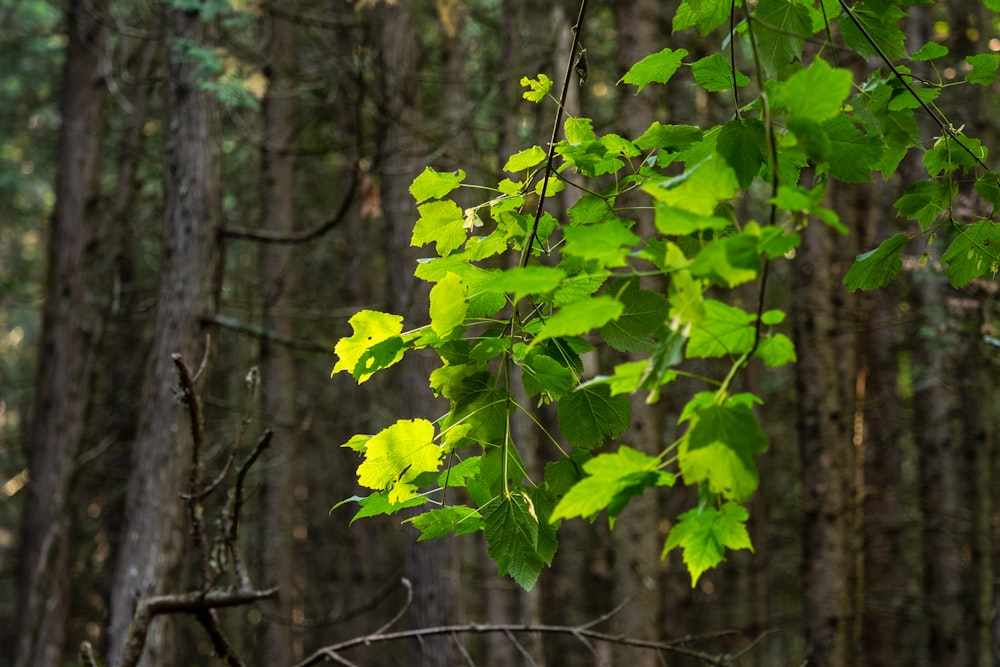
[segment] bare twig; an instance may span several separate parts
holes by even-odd
[[[140,601],[133,618],[132,628],[124,651],[118,667],[135,667],[141,656],[152,620],[158,615],[176,613],[198,613],[204,610],[240,606],[274,597],[278,591],[277,587],[263,590],[250,590],[195,592],[156,596],[145,598]]]
[[[98,663],[92,645],[89,641],[85,641],[80,644],[79,655],[80,659],[84,666],[85,667],[98,667]]]
[[[412,639],[421,640],[426,637],[450,634],[529,633],[572,635],[579,638],[676,654],[696,659],[707,665],[722,667],[731,664],[731,656],[723,654],[713,654],[670,642],[637,639],[618,634],[605,633],[582,627],[535,624],[467,624],[423,628],[384,634],[361,636],[319,649],[293,667],[307,667],[320,663],[326,659],[338,661],[342,664],[348,664],[338,653],[351,648],[378,643]]]
[[[406,589],[407,593],[407,599],[403,605],[396,614],[391,619],[372,634],[374,636],[380,635],[394,625],[405,613],[411,605],[413,600],[413,586],[409,579],[405,577],[401,577],[400,582]]]
[[[242,497],[246,475],[253,464],[261,454],[270,444],[273,437],[273,431],[268,429],[261,435],[250,454],[241,466],[238,473],[229,511],[229,521],[226,530],[226,541],[238,580],[242,588],[247,589],[252,588],[249,576],[242,562],[242,558],[239,549],[239,534],[240,512],[242,504]]]

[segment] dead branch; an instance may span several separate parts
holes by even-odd
[[[356,646],[366,646],[376,643],[413,639],[420,640],[425,637],[450,634],[472,634],[503,633],[509,637],[517,633],[572,635],[588,646],[590,640],[671,653],[696,659],[707,665],[725,667],[732,664],[732,656],[725,654],[713,654],[684,646],[684,640],[666,641],[643,640],[622,635],[596,631],[584,626],[566,626],[535,624],[478,624],[440,626],[381,634],[375,633],[354,638],[319,649],[293,667],[308,667],[328,660],[343,665],[353,665],[339,653]]]

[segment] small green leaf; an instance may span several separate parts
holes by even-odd
[[[449,506],[423,512],[405,521],[418,529],[421,533],[417,540],[419,542],[428,539],[442,538],[454,532],[456,536],[472,533],[481,529],[483,524],[481,515],[475,509],[459,505],[457,506]]]
[[[740,188],[746,189],[758,174],[765,163],[767,150],[766,146],[764,125],[760,120],[747,118],[731,121],[724,126],[718,137],[717,150],[735,172]]]
[[[460,186],[466,175],[462,169],[454,172],[438,172],[427,166],[422,173],[415,178],[409,190],[418,205],[429,199],[441,199]]]
[[[429,297],[429,314],[433,331],[444,341],[452,332],[463,324],[468,306],[466,299],[466,292],[461,280],[456,274],[449,272],[445,278],[439,282],[431,289]]]
[[[973,155],[984,161],[988,153],[979,139],[960,135],[956,140],[946,136],[937,139],[933,148],[924,154],[923,163],[932,177],[945,173],[949,173],[962,169],[971,169],[978,165]]]
[[[707,484],[710,491],[731,500],[746,501],[759,485],[759,475],[753,455],[767,450],[768,442],[751,410],[743,405],[713,405],[697,410],[691,427],[682,441],[678,451],[679,467],[686,484]]]
[[[927,230],[950,205],[949,184],[926,180],[917,182],[908,187],[904,193],[894,204],[900,215],[919,222],[923,230]]]
[[[592,127],[592,120],[587,118],[568,117],[564,124],[566,140],[571,144],[578,144],[586,142],[592,142],[596,139],[594,131]]]
[[[687,348],[687,357],[692,358],[712,358],[739,354],[749,351],[753,343],[754,331],[752,326],[755,316],[740,309],[713,299],[705,299],[704,304],[705,316],[692,328]]]
[[[949,50],[946,46],[933,42],[929,42],[912,54],[911,59],[918,61],[927,61],[943,57],[949,54]]]
[[[739,184],[736,174],[726,160],[714,154],[678,176],[664,181],[647,183],[642,188],[658,201],[672,207],[683,209],[704,216],[713,216],[718,204],[733,197]]]
[[[546,154],[544,150],[538,146],[532,146],[513,155],[508,159],[504,167],[504,172],[517,172],[525,170],[535,166],[542,162],[545,158]]]
[[[570,370],[549,356],[541,354],[530,354],[522,364],[522,379],[526,396],[530,397],[538,394],[545,393],[556,401],[572,390],[574,382],[574,375]]]
[[[402,330],[403,317],[370,310],[362,310],[351,317],[349,321],[354,333],[351,337],[342,338],[334,347],[338,360],[332,371],[333,375],[344,370],[351,373],[359,383],[364,382],[377,370],[397,362],[402,358],[403,354],[401,347],[392,357],[389,363],[384,363],[377,368],[358,368],[360,359],[375,346],[389,339],[398,337]]]
[[[812,34],[812,25],[808,9],[801,3],[791,0],[759,0],[753,15],[759,23],[757,31],[758,49],[762,63],[767,71],[773,73],[794,59],[801,58],[805,38]]]
[[[1000,64],[1000,54],[978,54],[969,56],[965,59],[972,68],[967,74],[965,79],[968,83],[985,86],[989,86],[997,80],[998,76],[997,71]]]
[[[428,202],[417,207],[420,217],[415,224],[412,235],[411,242],[412,246],[418,246],[435,243],[438,254],[442,256],[447,255],[462,245],[467,237],[467,233],[464,213],[455,202],[448,200]]]
[[[545,99],[553,84],[552,80],[546,74],[540,73],[536,79],[530,79],[527,77],[522,77],[520,81],[520,85],[529,89],[522,93],[522,97],[526,100],[537,103]]]
[[[731,0],[684,0],[675,13],[672,24],[672,30],[676,32],[692,26],[697,26],[702,36],[706,35],[726,21],[729,17],[731,9]]]
[[[719,238],[707,243],[697,254],[690,266],[691,275],[725,286],[733,287],[755,279],[761,266],[760,252],[758,248],[757,239],[747,234],[738,235]]]
[[[622,496],[630,497],[641,493],[645,488],[674,485],[674,475],[660,470],[660,460],[623,445],[617,452],[599,455],[584,464],[585,477],[570,488],[557,505],[551,516],[550,522],[565,518],[581,517],[588,518],[607,508],[610,512],[621,507],[611,507]]]
[[[770,367],[779,367],[787,364],[797,362],[797,357],[794,345],[788,337],[780,333],[772,336],[762,337],[754,354],[754,356],[763,360],[766,365]]]
[[[620,81],[638,86],[637,93],[650,83],[666,83],[678,69],[683,59],[688,53],[685,48],[674,50],[667,47],[661,51],[646,57],[634,64]]]
[[[631,414],[628,396],[611,396],[609,388],[601,384],[593,386],[583,386],[563,397],[558,406],[558,419],[561,431],[568,441],[575,446],[590,448],[600,445],[606,437],[615,437],[629,426]]]
[[[978,194],[986,201],[996,207],[1000,207],[1000,175],[996,172],[988,172],[976,180],[975,188]]]
[[[703,132],[699,127],[686,125],[664,125],[655,120],[649,127],[634,143],[642,150],[658,149],[669,152],[675,152],[683,150],[703,140]]]
[[[607,344],[616,350],[642,352],[652,350],[655,344],[651,335],[658,331],[669,318],[669,303],[664,295],[639,288],[639,280],[622,281],[609,289],[624,304],[624,310],[621,315],[601,328],[601,334]]]
[[[425,504],[429,500],[424,496],[418,496],[399,503],[393,503],[389,501],[387,492],[379,491],[365,497],[355,495],[341,501],[334,506],[331,511],[352,502],[358,504],[360,508],[350,521],[351,525],[358,519],[383,515],[391,515],[401,510]]]
[[[378,490],[387,490],[389,502],[395,504],[408,500],[416,495],[417,489],[413,482],[423,472],[437,472],[443,453],[442,448],[434,442],[434,426],[428,421],[421,419],[409,420],[400,420],[373,436],[367,443],[364,462],[358,467],[358,481],[362,486]]]
[[[715,53],[691,64],[693,74],[696,82],[708,91],[715,92],[732,90],[734,87],[733,68],[730,62],[720,53]],[[736,87],[746,86],[749,82],[749,77],[736,70]]]
[[[1000,267],[1000,226],[989,220],[982,220],[977,223],[960,229],[958,234],[942,257],[942,261],[947,265],[946,274],[954,287],[963,287],[977,278],[984,277],[992,278]]]
[[[856,260],[843,279],[843,283],[848,290],[853,292],[859,289],[872,289],[884,286],[894,279],[898,274],[902,266],[900,256],[905,246],[909,240],[909,236],[903,233],[898,233],[884,241],[875,249],[857,256]]]
[[[829,140],[829,162],[831,174],[838,179],[850,183],[871,181],[871,175],[883,153],[883,145],[877,137],[865,134],[859,130],[847,115],[837,115],[824,123],[823,126]]]
[[[863,25],[864,33],[859,29],[851,18],[846,15],[840,16],[839,23],[844,42],[852,49],[864,57],[876,58],[881,57],[879,50],[869,42],[869,36],[886,56],[892,60],[907,58],[908,54],[905,47],[905,35],[898,25],[899,20],[907,14],[894,3],[887,3],[880,0],[856,3],[851,10],[854,16]]]
[[[718,510],[712,507],[708,507],[691,510],[678,517],[678,521],[671,529],[665,542],[662,557],[677,546],[683,549],[683,559],[692,578],[692,589],[696,586],[698,580],[703,573],[722,562],[726,549],[747,549],[753,551],[752,544],[745,523],[749,515],[744,507],[731,502],[725,504]]]

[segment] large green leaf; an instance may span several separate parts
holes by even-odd
[[[637,92],[641,91],[646,84],[653,83],[667,83],[680,66],[683,59],[688,53],[686,49],[681,48],[676,50],[665,48],[659,52],[646,57],[633,65],[621,80],[621,82],[638,86]]]
[[[626,264],[625,258],[632,247],[640,242],[640,238],[627,229],[620,220],[609,220],[590,225],[566,227],[563,231],[566,243],[564,249],[564,253],[587,259],[596,259],[605,267],[620,267]]]
[[[820,123],[837,115],[851,90],[853,76],[849,70],[832,68],[821,58],[815,58],[809,67],[793,74],[778,90],[774,103],[785,108],[787,114],[808,118]]]
[[[855,4],[852,9],[853,16],[863,25],[864,33],[859,29],[849,15],[842,15],[839,20],[840,29],[845,43],[862,56],[874,58],[880,57],[879,50],[868,40],[869,36],[888,58],[892,60],[908,57],[905,45],[906,37],[898,25],[899,20],[907,14],[894,3],[878,2],[861,2]]]
[[[484,534],[488,543],[488,555],[498,566],[498,570],[501,575],[510,575],[522,588],[529,590],[533,587],[545,562],[539,550],[539,520],[532,501],[525,493],[518,493],[497,497],[483,509],[483,524]]]
[[[537,146],[532,146],[513,155],[508,159],[504,167],[504,171],[509,172],[519,172],[539,164],[545,159],[546,155],[545,151],[541,148]]]
[[[579,300],[562,307],[559,311],[547,318],[530,345],[534,346],[544,340],[552,338],[582,335],[605,325],[610,321],[621,315],[624,310],[624,305],[610,296],[605,295],[596,297]]]
[[[603,326],[600,331],[603,338],[610,346],[619,351],[634,351],[639,352],[651,350],[655,344],[652,335],[660,329],[669,317],[669,303],[663,295],[652,291],[640,289],[638,279],[618,282],[610,287],[610,291],[624,306],[624,310],[620,316]]]
[[[388,491],[387,500],[394,504],[408,500],[416,495],[417,491],[414,480],[424,472],[437,472],[444,450],[434,442],[434,426],[428,421],[420,419],[398,421],[374,436],[368,441],[363,462],[358,468],[358,480],[361,485],[372,489]]]
[[[692,72],[696,82],[708,91],[718,92],[731,90],[735,87],[746,86],[749,82],[749,77],[736,70],[734,81],[732,64],[720,53],[714,53],[691,64]]]
[[[910,237],[903,233],[898,233],[884,241],[875,249],[857,256],[854,263],[845,276],[843,280],[845,287],[850,291],[873,289],[886,285],[897,276],[902,266],[901,254]]]
[[[569,369],[551,357],[543,354],[532,353],[522,362],[522,379],[526,396],[530,397],[535,395],[545,393],[549,398],[557,400],[570,391],[574,384],[574,375]]]
[[[864,133],[857,128],[850,118],[844,115],[837,115],[824,123],[823,127],[829,140],[829,149],[828,158],[831,174],[840,180],[852,183],[869,181],[883,153],[883,146],[879,138]]]
[[[561,432],[572,445],[591,448],[600,445],[606,437],[615,437],[629,426],[631,413],[628,396],[611,396],[609,388],[605,384],[580,387],[563,397],[558,406],[558,419]]]
[[[696,25],[702,35],[706,35],[726,21],[729,17],[732,5],[731,0],[684,0],[675,13],[672,23],[672,28],[674,32]]]
[[[768,72],[775,72],[794,59],[801,58],[805,38],[812,35],[812,24],[808,9],[802,4],[793,0],[760,0],[753,14],[754,19],[760,23],[756,30],[759,52],[762,64]]]
[[[741,354],[750,350],[753,342],[754,330],[752,326],[755,316],[743,310],[713,299],[705,299],[704,304],[705,316],[692,328],[687,348],[687,357],[692,358],[710,358]]]
[[[493,275],[491,279],[483,283],[481,288],[487,291],[513,293],[516,302],[525,296],[550,292],[555,289],[566,276],[565,272],[554,267],[536,266],[515,267]]]
[[[708,507],[691,510],[681,515],[670,531],[664,545],[663,558],[671,550],[679,546],[683,551],[683,560],[691,575],[693,588],[702,574],[707,570],[722,562],[726,549],[753,549],[745,523],[748,518],[748,513],[744,507],[731,502],[725,504],[719,509]]]
[[[952,190],[949,184],[926,180],[917,182],[908,187],[904,193],[894,204],[901,216],[918,221],[923,230],[927,230],[951,204],[951,198]]]
[[[989,86],[997,80],[998,76],[997,70],[1000,65],[1000,54],[978,54],[969,56],[965,59],[972,68],[966,76],[965,80],[972,84],[985,86]]]
[[[444,537],[454,532],[456,536],[475,532],[481,529],[483,525],[482,518],[478,511],[472,508],[460,505],[428,510],[406,520],[420,531],[417,541]]]
[[[697,411],[691,427],[677,451],[680,471],[686,484],[706,484],[710,491],[731,500],[746,501],[758,487],[759,475],[753,455],[767,450],[768,442],[751,410],[744,405],[711,405]]]
[[[647,183],[643,187],[653,198],[671,207],[682,209],[704,216],[711,216],[720,202],[727,200],[734,195],[739,184],[735,172],[724,159],[716,155],[703,160],[681,175],[667,180]]]
[[[391,515],[402,510],[423,505],[428,501],[427,496],[417,496],[398,503],[389,502],[387,491],[378,491],[366,497],[354,495],[334,505],[333,510],[350,503],[357,503],[360,508],[351,519],[350,523],[352,524],[359,519],[364,518],[383,515]]]
[[[764,124],[759,120],[750,118],[733,120],[726,124],[718,136],[717,145],[718,152],[735,172],[740,188],[746,189],[757,175],[766,161],[766,145]]]

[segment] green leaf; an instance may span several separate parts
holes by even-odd
[[[428,539],[442,538],[454,532],[456,536],[472,533],[481,529],[483,525],[482,518],[478,511],[469,507],[459,505],[457,506],[449,506],[423,512],[404,521],[410,523],[420,531],[418,542]]]
[[[848,290],[853,292],[859,289],[872,289],[884,286],[897,277],[902,265],[900,257],[905,246],[909,240],[909,236],[903,233],[898,233],[885,240],[875,249],[857,256],[856,260],[843,279],[843,283]]]
[[[797,357],[794,345],[788,337],[780,333],[772,336],[762,337],[754,354],[754,356],[763,360],[766,365],[770,367],[779,367],[787,364],[797,362]]]
[[[722,562],[726,549],[753,549],[745,523],[749,516],[745,508],[734,503],[726,503],[718,510],[712,507],[691,510],[678,517],[678,521],[671,529],[665,542],[662,557],[677,546],[683,549],[683,559],[692,577],[692,589],[696,586],[698,580],[703,573]]]
[[[674,485],[674,475],[660,470],[660,460],[623,445],[616,453],[600,454],[584,464],[585,477],[570,488],[557,505],[549,521],[577,517],[591,518],[602,510],[609,509],[609,515],[612,520],[618,515],[610,516],[610,512],[623,506],[616,502],[622,496],[628,498],[641,493],[645,488]]]
[[[617,219],[617,215],[613,206],[613,201],[595,194],[587,194],[582,197],[572,206],[568,209],[567,214],[572,225],[579,225],[592,224]]]
[[[805,38],[812,34],[812,24],[808,9],[804,5],[792,0],[760,0],[753,15],[759,23],[756,29],[758,48],[762,64],[768,72],[773,73],[794,59],[801,58]]]
[[[409,189],[417,204],[421,203],[429,199],[441,199],[460,186],[466,175],[464,171],[460,169],[454,172],[438,172],[427,166],[422,173],[415,178]]]
[[[465,289],[459,276],[449,272],[446,277],[431,289],[429,297],[430,301],[429,312],[432,330],[443,340],[463,324],[468,308]]]
[[[619,82],[630,84],[638,86],[637,93],[650,83],[666,83],[678,69],[683,59],[688,53],[685,48],[675,50],[666,48],[661,51],[646,57],[634,64]]]
[[[942,257],[942,261],[947,265],[946,274],[954,287],[963,287],[977,278],[994,276],[1000,267],[1000,226],[988,220],[982,220],[977,223],[960,229],[958,234]]]
[[[973,169],[977,164],[973,154],[981,160],[985,160],[988,150],[982,145],[980,140],[971,137],[959,136],[957,140],[946,136],[937,139],[932,149],[924,154],[923,163],[932,177],[945,173],[949,173],[962,169]]]
[[[862,2],[855,4],[851,10],[854,16],[862,25],[865,31],[882,50],[890,60],[902,59],[908,56],[905,46],[905,35],[897,24],[907,14],[894,3],[876,2]],[[844,42],[855,51],[866,58],[880,58],[878,50],[868,40],[864,33],[860,31],[851,18],[845,14],[840,17],[839,24]]]
[[[733,68],[730,62],[720,53],[714,53],[695,62],[691,65],[694,78],[696,82],[708,91],[715,92],[731,90],[736,87],[746,86],[749,82],[749,78],[741,72],[736,71],[735,87],[733,78]]]
[[[997,71],[1000,64],[1000,54],[978,54],[966,57],[966,60],[972,68],[965,77],[965,81],[971,84],[986,86],[990,85],[996,81],[998,77]]]
[[[996,172],[988,172],[976,180],[975,188],[978,194],[986,201],[996,207],[1000,207],[1000,175]]]
[[[533,587],[545,563],[539,551],[539,520],[531,500],[525,493],[516,493],[495,498],[483,509],[483,527],[490,557],[498,566],[499,574],[511,576],[522,588],[529,590]]]
[[[944,57],[949,54],[949,50],[946,46],[933,42],[929,42],[912,54],[911,58],[916,61],[927,61]]]
[[[877,137],[862,133],[846,115],[838,115],[822,124],[829,140],[829,159],[830,170],[834,177],[842,181],[852,183],[871,181],[871,175],[883,153],[883,145]]]
[[[564,124],[566,141],[572,144],[580,144],[586,142],[594,142],[596,139],[594,131],[592,127],[592,119],[586,118],[568,117]]]
[[[708,158],[676,177],[664,181],[647,183],[642,188],[658,201],[672,207],[689,211],[704,216],[713,215],[719,203],[729,199],[734,195],[739,184],[735,173],[725,160],[716,155]]]
[[[522,97],[526,100],[537,103],[545,99],[553,84],[552,80],[546,74],[540,73],[536,79],[530,79],[524,76],[520,80],[520,85],[529,89],[522,93]]]
[[[522,364],[522,379],[526,396],[530,397],[539,394],[544,393],[556,401],[572,390],[575,381],[573,373],[566,367],[547,355],[539,354],[530,354]]]
[[[683,324],[687,325],[699,323],[706,315],[706,309],[701,286],[699,281],[695,281],[689,270],[681,270],[674,273],[672,277],[668,299],[672,308],[671,314]]]
[[[605,295],[592,298],[579,300],[562,307],[558,312],[547,318],[532,341],[531,346],[535,346],[545,339],[580,335],[602,326],[621,315],[624,309],[624,305],[610,296]]]
[[[466,241],[467,233],[464,213],[455,202],[448,200],[428,202],[417,207],[420,217],[415,224],[412,235],[411,242],[412,246],[419,246],[435,242],[437,253],[442,256],[447,255],[462,245]]]
[[[602,385],[582,386],[561,399],[558,406],[558,419],[561,431],[568,441],[575,446],[591,448],[600,445],[606,437],[615,437],[622,431],[629,427],[631,414],[628,396],[611,396],[609,387]]]
[[[922,229],[926,231],[950,205],[951,200],[949,184],[926,180],[917,182],[908,187],[904,193],[894,204],[900,215],[919,222]]]
[[[566,276],[565,272],[554,267],[536,266],[529,266],[525,267],[515,267],[496,274],[480,287],[485,290],[497,292],[513,293],[515,302],[527,295],[542,294],[550,292],[557,287]]]
[[[664,125],[655,120],[649,127],[634,143],[642,150],[658,149],[669,152],[677,152],[690,147],[703,139],[703,132],[699,127],[686,125]]]
[[[740,188],[745,190],[759,173],[766,160],[765,124],[756,119],[737,119],[726,124],[718,136],[717,150],[735,172]]]
[[[400,420],[373,436],[367,443],[364,462],[358,467],[358,481],[362,486],[378,490],[387,490],[389,503],[399,503],[416,496],[417,488],[412,482],[424,472],[437,472],[444,450],[434,442],[434,425],[423,419],[409,420]]]
[[[658,331],[669,318],[669,304],[665,296],[656,292],[640,289],[638,279],[633,279],[612,285],[610,290],[624,306],[624,310],[619,317],[603,326],[600,332],[605,341],[613,348],[620,351],[628,351],[643,352],[652,350],[655,344],[651,335]]]
[[[751,410],[743,405],[713,405],[697,410],[690,429],[682,441],[678,451],[679,468],[686,484],[707,484],[709,490],[730,500],[745,501],[753,494],[759,483],[758,469],[752,455],[767,450],[768,442]]]
[[[674,207],[661,202],[656,202],[654,206],[654,219],[657,229],[664,234],[674,236],[683,236],[702,231],[713,230],[724,230],[732,224],[729,220],[712,215],[701,215],[688,210]]]
[[[504,172],[517,172],[525,170],[540,164],[545,159],[546,155],[544,150],[538,146],[532,146],[513,155],[508,159],[504,167]]]
[[[403,356],[402,345],[388,361],[382,359],[375,363],[358,367],[362,357],[377,345],[391,338],[397,338],[402,331],[402,316],[395,315],[369,310],[362,310],[351,317],[349,321],[354,333],[351,337],[342,338],[334,347],[338,360],[332,371],[333,375],[342,370],[351,373],[358,382],[362,383],[378,370],[398,362]]]
[[[626,265],[625,258],[630,251],[630,247],[639,243],[641,239],[630,231],[617,219],[591,225],[566,227],[563,231],[566,242],[564,253],[582,258],[598,260],[605,267],[618,267]]]
[[[683,0],[673,17],[672,28],[674,32],[696,25],[703,36],[717,28],[729,18],[732,3],[728,0]]]
[[[713,299],[704,299],[704,318],[692,327],[687,348],[687,357],[692,358],[712,358],[739,354],[749,351],[753,342],[754,330],[751,324],[754,320],[755,316],[740,309]]]
[[[809,67],[793,74],[778,90],[775,103],[785,108],[789,115],[809,118],[821,123],[837,115],[851,90],[853,79],[852,73],[845,69],[834,69],[821,58],[816,58]]]
[[[381,491],[365,497],[355,495],[339,502],[331,509],[336,509],[348,503],[356,503],[361,507],[349,522],[352,524],[359,519],[364,518],[383,515],[391,515],[401,510],[425,504],[429,500],[424,496],[419,496],[397,503],[390,503],[387,492]]]
[[[718,238],[708,243],[700,250],[689,267],[693,276],[706,279],[717,284],[733,287],[756,278],[761,265],[760,253],[756,238],[746,234]]]

